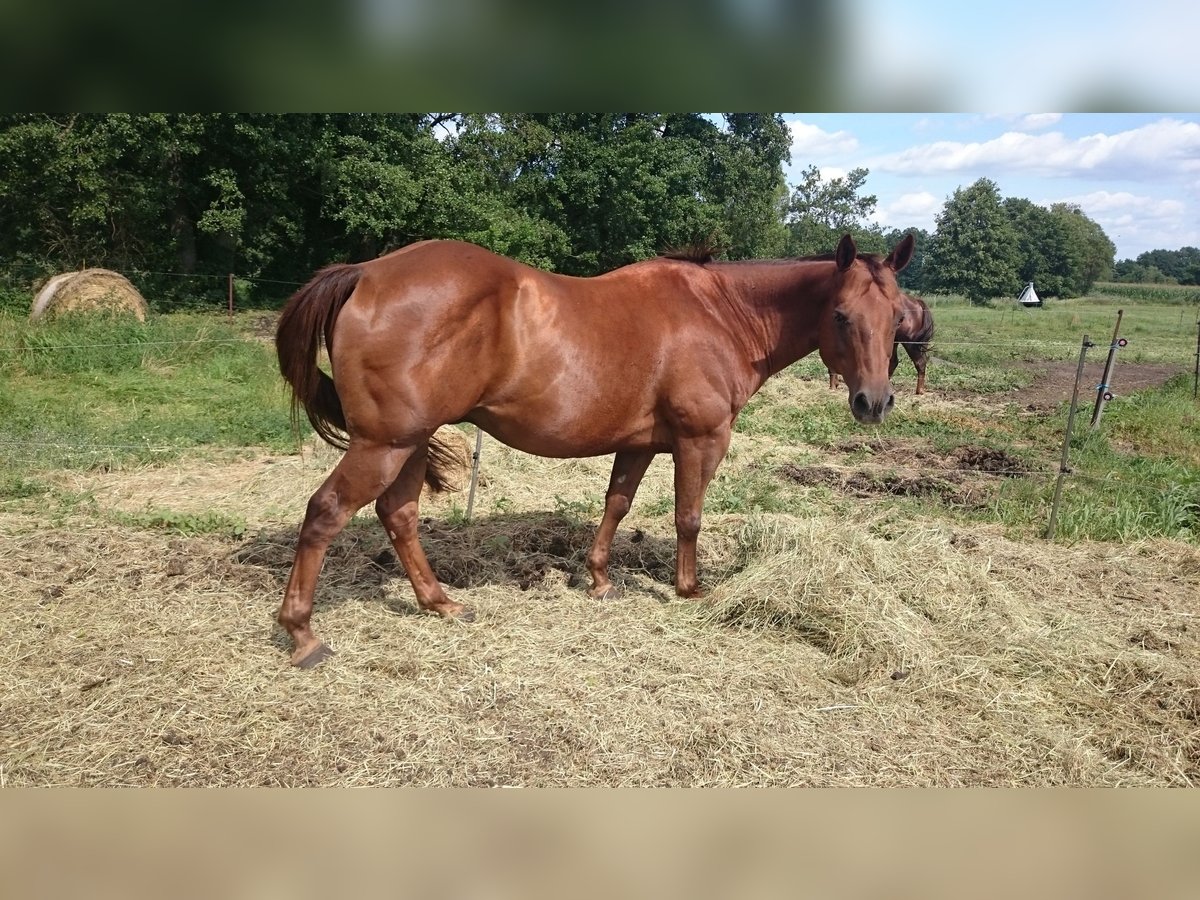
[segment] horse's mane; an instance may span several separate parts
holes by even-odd
[[[686,244],[672,246],[665,249],[659,254],[660,258],[670,259],[693,262],[702,265],[713,261],[725,249],[716,241],[715,237],[711,237],[695,240]]]

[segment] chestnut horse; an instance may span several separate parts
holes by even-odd
[[[902,345],[917,370],[916,394],[924,394],[928,349],[934,333],[934,323],[932,313],[923,299],[901,292],[902,318],[897,328],[895,342],[889,367],[889,377],[893,375],[899,364],[898,351]],[[831,368],[829,372],[829,386],[832,390],[838,386],[838,374]]]
[[[470,422],[519,451],[561,458],[616,454],[602,520],[587,558],[592,597],[605,598],[615,591],[607,573],[611,542],[652,459],[659,452],[673,455],[677,544],[675,587],[681,597],[697,595],[696,545],[705,491],[728,448],[734,419],[767,378],[814,350],[848,380],[851,414],[861,423],[880,423],[894,404],[887,366],[901,312],[896,275],[912,257],[913,239],[907,235],[886,258],[859,253],[847,233],[831,255],[791,260],[716,262],[706,258],[659,257],[586,279],[547,273],[466,243],[440,240],[419,242],[367,263],[327,266],[289,300],[278,323],[276,345],[282,374],[293,390],[293,416],[302,406],[320,437],[347,451],[308,504],[278,620],[293,640],[292,664],[308,668],[332,653],[310,629],[315,586],[328,546],[354,513],[372,500],[424,611],[470,621],[474,613],[448,597],[432,571],[418,539],[418,503],[423,483],[439,488],[455,455],[434,434],[443,424]],[[333,379],[317,367],[321,341],[328,348]]]

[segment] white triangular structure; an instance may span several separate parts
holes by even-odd
[[[1042,302],[1034,287],[1033,281],[1027,283],[1018,298],[1019,302],[1026,306],[1041,306]]]

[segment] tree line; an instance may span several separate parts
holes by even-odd
[[[160,307],[204,301],[224,293],[226,272],[243,276],[261,302],[275,302],[327,262],[365,260],[416,240],[441,236],[471,241],[539,267],[574,275],[590,275],[700,241],[733,260],[829,253],[842,233],[852,231],[864,251],[886,251],[907,231],[916,233],[918,251],[901,282],[910,291],[961,293],[978,302],[1014,295],[1031,279],[1043,296],[1076,296],[1112,274],[1115,248],[1101,228],[1078,208],[1059,203],[1047,209],[1022,198],[1002,198],[995,184],[984,178],[948,197],[932,235],[919,228],[881,228],[871,222],[878,199],[866,193],[867,169],[828,179],[810,165],[795,185],[785,183],[791,136],[780,114],[753,113],[423,114],[105,114],[0,116],[0,283],[19,291],[51,273],[89,266],[110,267],[131,276]]]
[[[1142,253],[1134,259],[1120,260],[1114,267],[1114,281],[1132,283],[1200,285],[1200,249],[1188,246],[1177,250],[1156,249]]]

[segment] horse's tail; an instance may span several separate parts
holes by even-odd
[[[922,326],[913,337],[922,352],[929,353],[935,332],[935,325],[933,315],[926,302],[921,298],[914,298],[923,310],[923,322]]]
[[[906,328],[906,338],[903,342],[912,354],[929,352],[935,329],[934,321],[931,310],[924,299],[910,294],[904,294],[903,298],[906,304],[920,310],[920,323],[915,327]]]
[[[322,342],[327,349],[331,347],[335,321],[340,311],[355,289],[361,276],[361,266],[349,264],[336,264],[324,268],[290,298],[280,316],[276,332],[275,344],[281,373],[292,389],[291,412],[293,427],[298,428],[301,407],[320,438],[333,446],[345,450],[349,445],[346,420],[334,380],[318,367],[318,356]],[[435,436],[429,441],[425,481],[434,492],[458,489],[448,479],[448,471],[465,468],[464,451]]]
[[[348,448],[345,418],[333,379],[318,367],[318,355],[322,341],[327,348],[331,346],[333,327],[336,317],[356,286],[361,274],[358,265],[330,265],[320,271],[291,297],[282,312],[278,323],[275,342],[281,373],[292,389],[291,411],[293,426],[298,427],[300,409],[304,410],[316,433],[328,443],[343,450]]]

